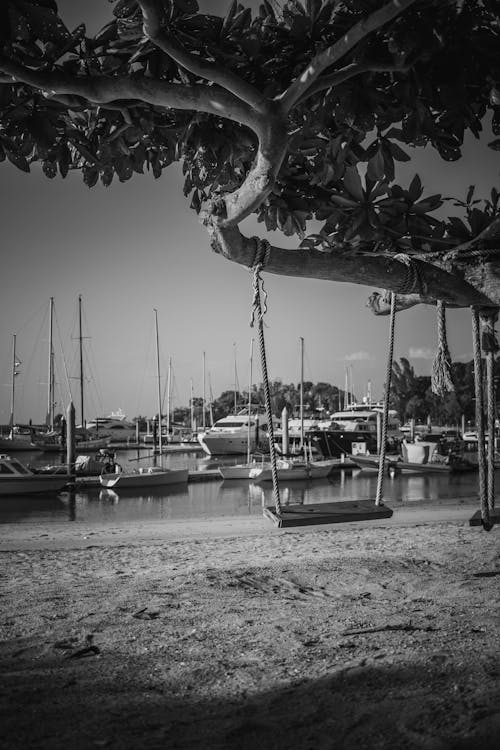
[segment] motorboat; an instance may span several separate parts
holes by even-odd
[[[445,456],[437,452],[437,444],[433,442],[420,441],[413,443],[402,442],[401,447],[402,454],[386,456],[386,470],[390,475],[424,473],[444,473],[474,471],[477,467],[459,455],[451,453]],[[365,455],[357,454],[349,457],[360,469],[378,470],[379,462],[379,455]]]
[[[120,409],[115,412],[112,412],[106,416],[97,417],[92,420],[86,422],[86,430],[95,437],[104,436],[115,441],[125,441],[128,439],[135,438],[136,434],[136,423],[128,420],[126,415]]]
[[[310,461],[291,459],[278,459],[276,463],[276,468],[278,481],[310,480],[315,479],[325,478],[330,474],[333,469],[333,464],[329,461]],[[253,479],[258,483],[273,481],[273,475],[272,468],[268,467],[259,472]]]
[[[68,482],[68,475],[35,472],[16,458],[1,453],[0,458],[0,494],[5,496],[14,495],[40,494],[57,492],[63,489]]]
[[[235,455],[247,453],[248,448],[252,453],[262,444],[267,444],[268,435],[267,430],[267,419],[264,414],[250,413],[246,408],[235,414],[229,415],[215,422],[213,426],[205,431],[198,433],[197,440],[207,455]]]
[[[377,451],[379,433],[381,429],[383,407],[352,404],[348,409],[331,413],[328,420],[322,420],[317,429],[309,431],[309,438],[313,445],[317,446],[324,457],[339,457],[343,454],[371,454]],[[403,439],[404,434],[401,430],[401,424],[395,410],[389,410],[387,425],[387,442],[389,446],[396,446]]]
[[[123,472],[103,474],[100,475],[100,483],[103,488],[116,490],[127,489],[140,489],[144,487],[161,487],[169,485],[187,483],[189,474],[188,469],[167,469],[155,466],[142,467],[135,471],[131,472]]]

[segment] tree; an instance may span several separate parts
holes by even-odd
[[[125,181],[149,168],[157,178],[174,161],[183,162],[184,192],[210,232],[212,249],[247,267],[260,259],[261,244],[241,232],[240,223],[252,213],[270,229],[299,238],[296,250],[271,246],[265,256],[267,272],[352,282],[396,291],[398,308],[441,300],[456,306],[477,305],[488,312],[500,305],[498,275],[500,224],[499,194],[495,186],[483,200],[470,188],[464,200],[448,202],[449,214],[436,218],[446,199],[439,195],[425,196],[417,174],[406,187],[396,182],[396,164],[410,160],[407,147],[435,148],[437,158],[459,161],[466,131],[483,138],[488,117],[495,136],[500,134],[500,14],[497,0],[289,0],[278,5],[263,0],[257,15],[234,0],[223,18],[200,13],[196,0],[118,0],[111,21],[93,38],[88,37],[83,23],[70,33],[59,16],[55,0],[6,0],[0,11],[1,54],[0,59],[0,155],[27,172],[37,160],[49,179],[79,169],[87,185]],[[387,298],[375,292],[368,302],[375,313],[387,312]],[[499,137],[488,145],[499,151]]]

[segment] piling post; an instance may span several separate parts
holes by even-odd
[[[281,415],[282,437],[282,455],[286,457],[289,453],[289,436],[288,415],[288,411],[286,405],[282,411]]]
[[[73,402],[70,402],[67,408],[66,417],[67,415],[66,424],[66,459],[68,474],[73,475],[75,471],[76,452],[75,443],[75,408]]]

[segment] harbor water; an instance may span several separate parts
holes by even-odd
[[[161,520],[205,520],[225,518],[243,518],[262,515],[262,507],[274,505],[272,486],[245,481],[224,481],[222,477],[204,481],[190,482],[186,485],[175,485],[162,488],[148,488],[143,491],[108,491],[95,486],[48,496],[0,497],[0,524],[65,523],[106,524]],[[478,479],[475,473],[459,474],[421,474],[386,477],[384,481],[384,501],[394,509],[405,506],[432,508],[461,505],[469,506],[472,513],[478,506]],[[280,483],[280,498],[282,505],[318,503],[346,500],[375,499],[377,480],[377,473],[346,469],[336,472],[325,479],[284,482]],[[245,460],[244,456],[219,459],[191,452],[187,453],[176,452],[162,456],[162,465],[167,468],[188,468],[192,471],[217,468],[220,464],[233,464]],[[148,451],[125,450],[116,452],[116,459],[125,471],[151,464],[152,458]],[[42,466],[56,461],[53,455],[22,453],[18,456],[24,462]]]

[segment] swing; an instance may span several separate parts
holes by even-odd
[[[495,509],[495,476],[494,472],[495,442],[494,438],[495,430],[495,415],[494,356],[498,346],[495,335],[495,324],[498,314],[498,309],[480,310],[473,306],[472,311],[473,345],[474,353],[474,371],[476,406],[476,420],[478,439],[478,457],[480,509],[476,511],[469,521],[469,526],[482,526],[484,530],[490,531],[494,525],[500,523],[500,511]],[[482,347],[486,355],[487,424],[487,430],[489,434],[488,449],[486,453],[485,436],[483,386],[483,370],[481,352],[480,319],[483,321],[484,329],[482,340]]]
[[[250,325],[253,326],[257,318],[261,362],[269,440],[274,506],[263,508],[263,515],[280,528],[324,524],[352,522],[390,518],[393,514],[392,509],[382,503],[390,387],[394,340],[395,304],[395,293],[391,294],[390,338],[382,425],[381,452],[380,451],[376,498],[374,502],[370,500],[343,501],[322,503],[297,504],[282,506],[280,499],[270,393],[265,349],[263,316],[266,310],[266,302],[264,298],[264,310],[261,304],[260,287],[265,294],[260,274],[269,257],[270,247],[268,241],[256,239],[257,248],[253,264],[253,299]]]

